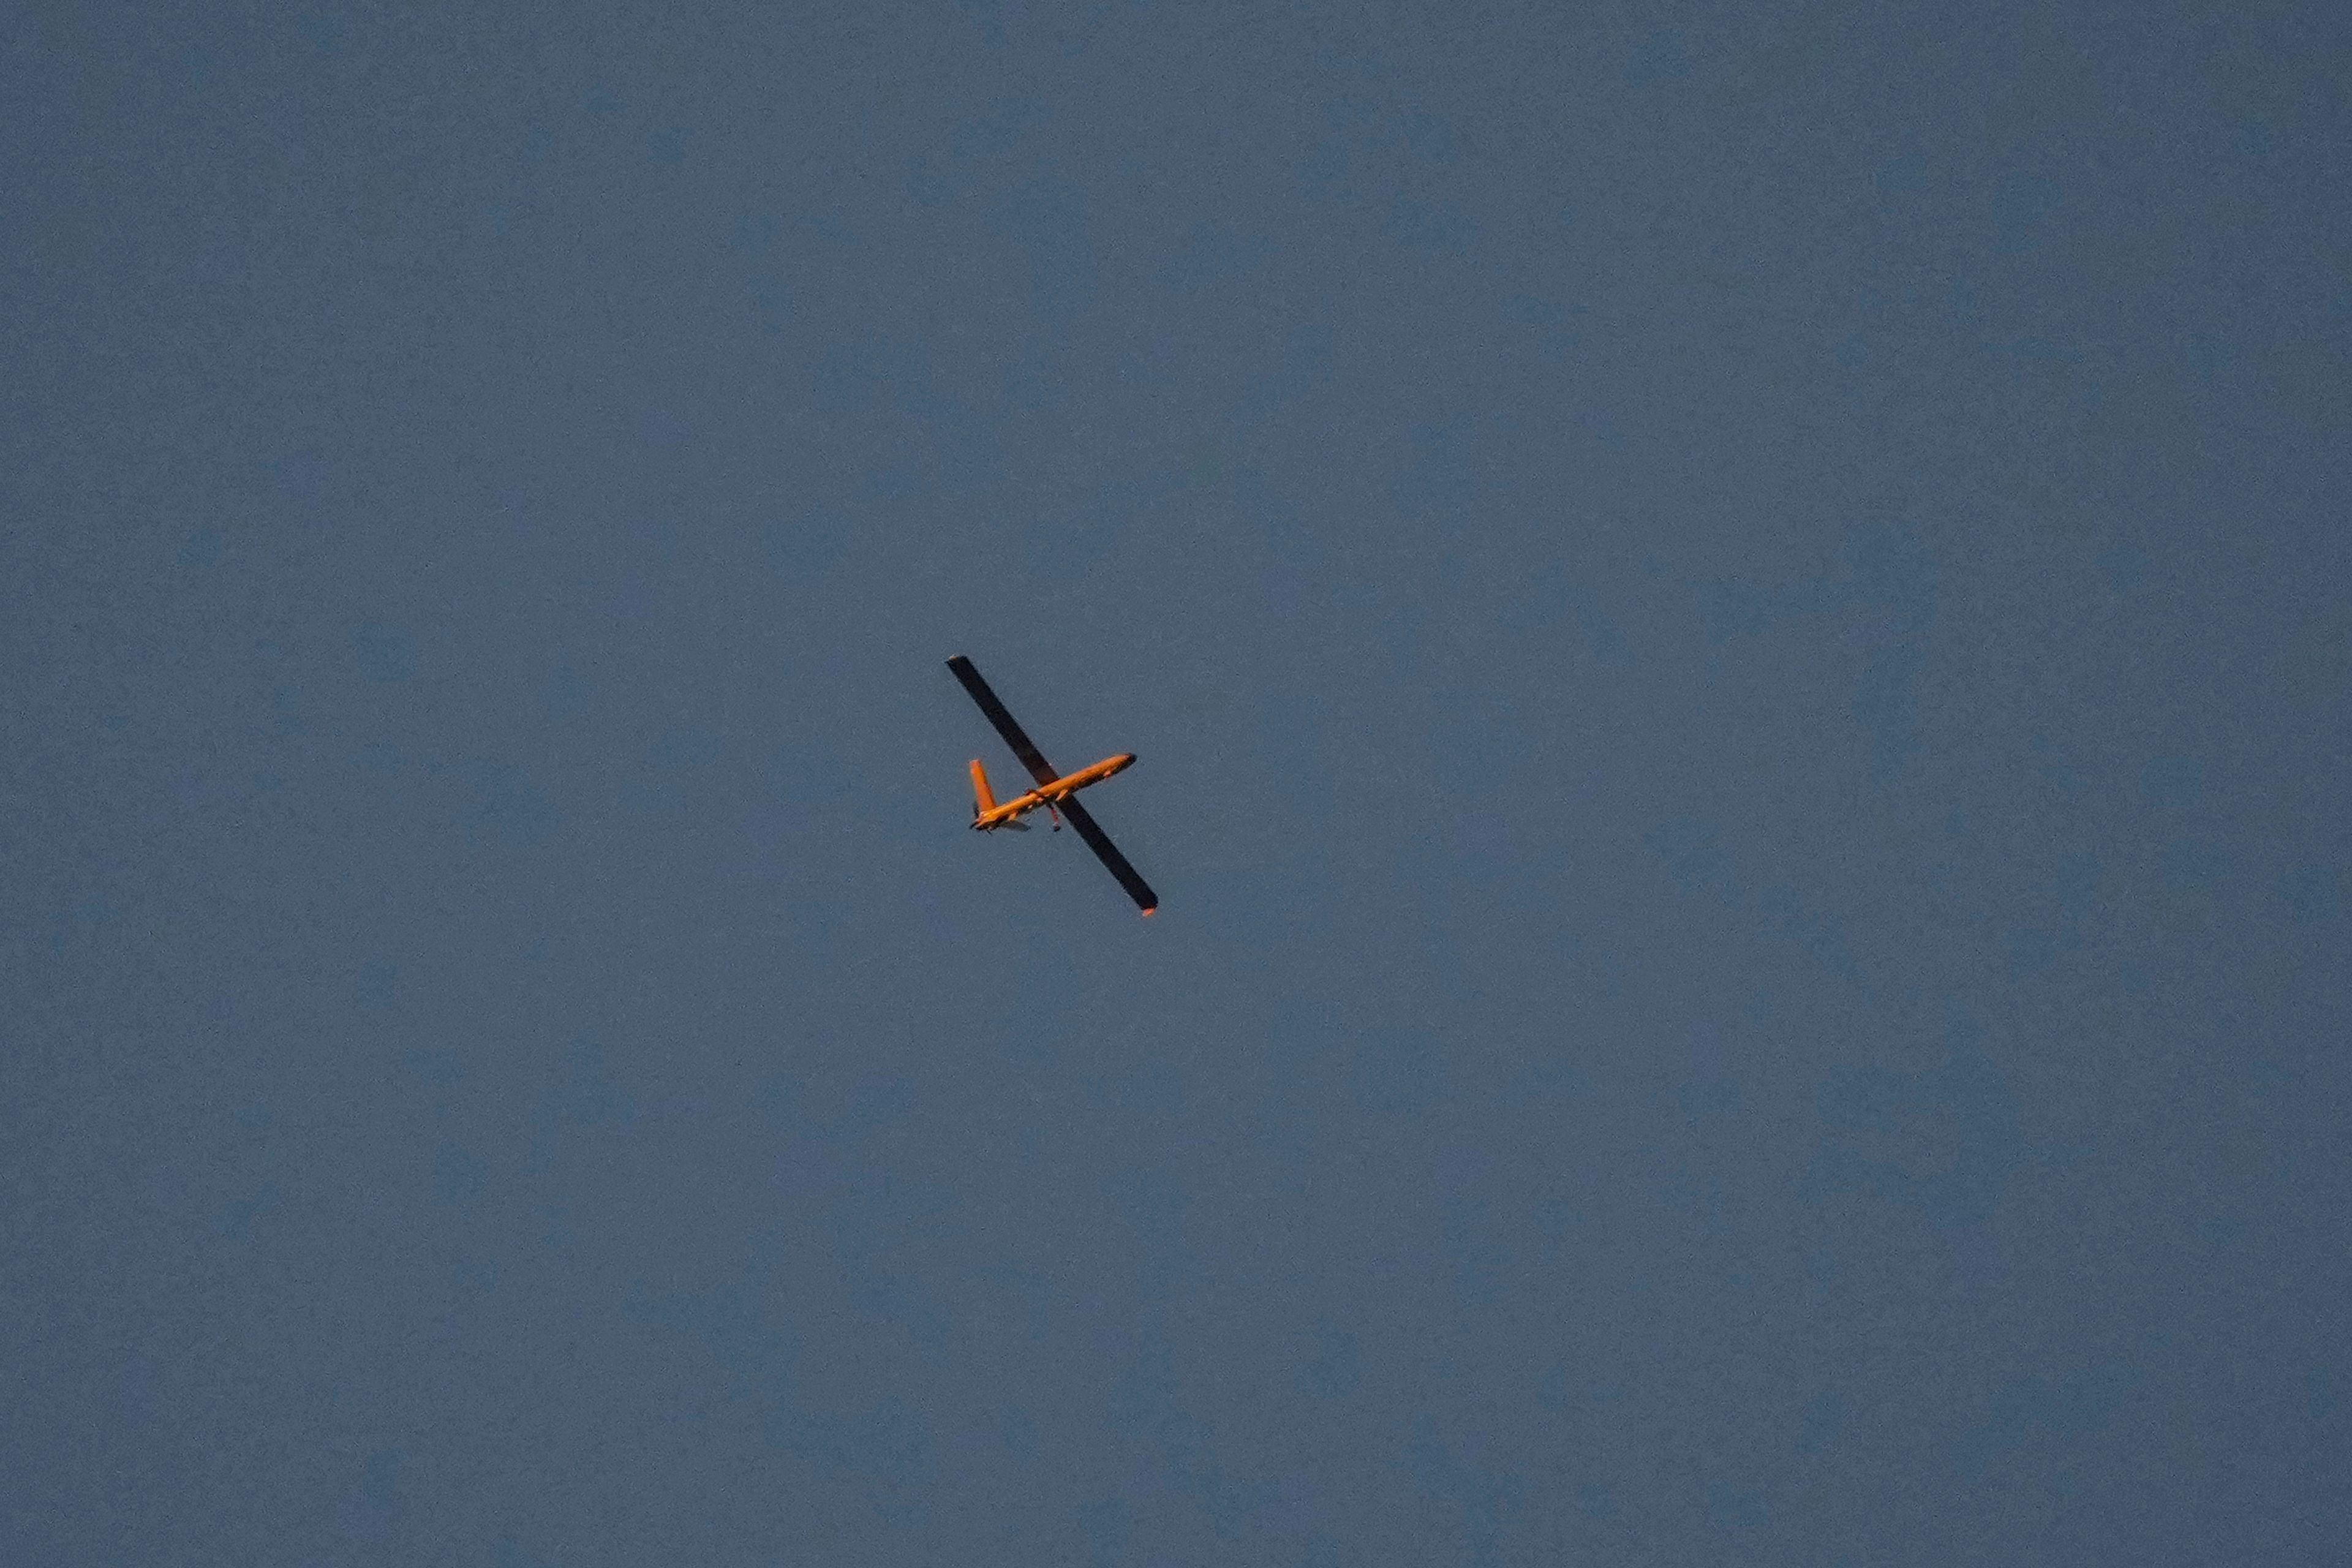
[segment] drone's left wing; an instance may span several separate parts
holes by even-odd
[[[1060,803],[1060,812],[1138,905],[1142,915],[1150,916],[1157,907],[1156,896],[1073,794]]]

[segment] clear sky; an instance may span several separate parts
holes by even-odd
[[[226,7],[46,2],[0,19],[0,1560],[28,1564],[1487,1564],[2320,1563],[2352,1539],[2347,888],[2352,14],[2334,5],[1559,4]],[[1056,763],[1140,756],[1087,798],[1163,901],[1144,921],[1071,834],[971,835],[967,760],[1018,773],[942,660],[968,653]]]

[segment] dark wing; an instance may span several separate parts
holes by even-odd
[[[1142,913],[1149,916],[1157,908],[1157,897],[1098,826],[1074,795],[1060,802],[1060,812],[1134,900]]]
[[[1039,784],[1050,784],[1058,776],[1006,710],[967,658],[959,654],[947,660],[948,666],[1017,757]]]

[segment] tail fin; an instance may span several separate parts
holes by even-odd
[[[971,762],[971,773],[975,801],[975,817],[995,808],[996,804],[981,760],[975,759]]]

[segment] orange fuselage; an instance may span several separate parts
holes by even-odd
[[[1061,802],[1084,788],[1109,777],[1133,764],[1137,759],[1134,753],[1120,753],[978,812],[972,822],[973,828],[984,831],[1001,826],[1025,814]]]

